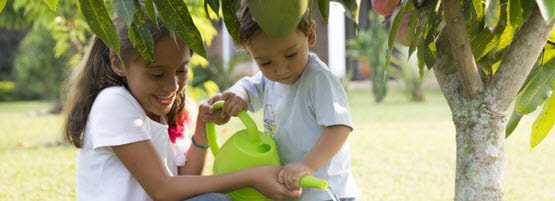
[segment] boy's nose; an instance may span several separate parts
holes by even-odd
[[[280,75],[283,74],[289,73],[290,69],[288,64],[283,64],[276,68],[276,74]]]

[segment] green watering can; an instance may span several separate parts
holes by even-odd
[[[246,127],[246,128],[235,133],[220,147],[215,131],[215,123],[207,123],[206,127],[208,140],[211,150],[214,155],[213,174],[221,174],[228,173],[251,167],[270,165],[271,166],[281,166],[276,143],[268,134],[258,131],[256,124],[252,119],[245,111],[241,111],[237,115]],[[248,201],[271,200],[252,188],[244,188],[227,193],[235,201]],[[326,189],[328,185],[327,182],[319,178],[307,175],[300,178],[300,185],[303,187]],[[212,104],[215,110],[220,109],[223,105],[224,101],[219,101]]]

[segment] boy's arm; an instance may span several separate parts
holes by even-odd
[[[279,173],[278,178],[280,182],[285,184],[290,189],[295,189],[300,188],[299,183],[300,177],[307,174],[312,175],[314,171],[320,168],[332,158],[336,154],[346,141],[351,129],[350,127],[343,125],[336,125],[332,126],[329,126],[324,129],[323,133],[313,148],[307,154],[303,160],[298,163],[288,165]]]

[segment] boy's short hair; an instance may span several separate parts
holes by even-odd
[[[253,36],[260,31],[262,31],[261,27],[257,24],[249,9],[247,5],[247,0],[242,0],[240,9],[237,17],[240,23],[239,32],[239,41],[235,41],[243,46],[250,41]],[[297,26],[297,31],[301,31],[306,35],[308,35],[312,21],[309,17],[309,10],[307,9],[301,20]]]

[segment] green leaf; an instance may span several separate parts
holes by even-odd
[[[532,0],[521,0],[521,2],[520,3],[523,10],[523,15],[522,13],[523,19],[528,19],[528,18],[531,14],[532,10],[536,9],[536,3]]]
[[[129,27],[133,21],[134,17],[135,10],[135,0],[116,0],[113,2],[117,15],[122,18],[122,19],[126,24]]]
[[[486,25],[490,30],[491,31],[495,30],[496,27],[499,21],[500,15],[500,6],[498,1],[496,0],[486,0],[486,10],[485,17]]]
[[[548,23],[552,21],[550,20],[553,20],[555,16],[555,0],[536,0],[536,2],[544,19],[545,22]]]
[[[395,39],[402,20],[403,18],[404,13],[408,10],[407,5],[406,7],[408,1],[403,1],[399,6],[399,10],[398,12],[392,20],[390,29],[387,46],[388,51],[386,53],[386,59],[384,69],[387,71],[390,61],[394,47]]]
[[[0,0],[0,14],[3,10],[3,9],[5,6],[7,2],[7,0]]]
[[[146,23],[146,18],[142,9],[138,1],[139,0],[134,0],[134,6],[135,10],[134,19],[129,29],[129,36],[134,45],[138,50],[140,55],[144,58],[151,62],[155,61],[154,60],[154,43],[151,32]]]
[[[481,21],[484,15],[484,13],[482,5],[482,0],[472,0],[473,5],[474,9],[476,12],[476,16],[478,21]]]
[[[328,21],[329,13],[329,0],[318,0],[318,4],[320,12],[322,16],[326,22]]]
[[[408,1],[403,1],[400,6],[400,9],[397,15],[396,14],[391,24],[388,41],[388,48],[390,51],[390,53],[393,49],[394,44],[397,33],[401,22],[403,18],[404,13],[408,10],[406,5]],[[385,62],[388,63],[390,62]]]
[[[428,16],[428,20],[426,23],[426,32],[424,33],[425,37],[425,41],[424,41],[423,45],[418,47],[418,52],[422,51],[423,57],[423,59],[419,55],[419,59],[422,59],[428,68],[429,69],[431,69],[436,62],[435,38],[437,34],[438,28],[435,23],[438,16],[437,14],[439,14],[434,10],[430,10]]]
[[[58,0],[46,0],[47,3],[50,9],[51,10],[55,12],[57,11],[57,6]],[[1,8],[0,10],[1,12]]]
[[[233,39],[235,41],[239,41],[239,28],[240,24],[235,13],[235,12],[238,8],[240,4],[240,0],[223,0],[222,3],[222,11],[225,25],[228,32]]]
[[[523,115],[521,113],[515,112],[513,111],[509,120],[507,123],[505,133],[505,138],[507,138],[511,135],[514,130],[518,125]]]
[[[107,11],[103,0],[79,0],[80,8],[92,32],[102,40],[105,44],[116,52],[119,57],[120,54],[120,46],[118,36],[114,25]]]
[[[531,149],[534,149],[548,134],[553,127],[555,120],[555,95],[551,95],[549,99],[547,99],[540,114],[539,114],[537,118],[534,122],[532,126],[532,133],[530,139],[530,143]]]
[[[195,25],[192,19],[186,4],[181,0],[153,0],[160,12],[159,13],[160,18],[171,32],[175,32],[177,36],[183,40],[191,49],[202,57],[206,58],[206,52],[203,45],[202,37],[199,31]]]
[[[516,100],[515,108],[515,112],[517,112],[525,115],[530,113],[534,111],[543,104],[544,101],[548,98],[552,91],[553,87],[555,87],[555,50],[551,50],[549,51],[545,51],[542,59],[540,59],[540,69],[531,72],[530,77],[525,84],[523,89],[520,92]]]
[[[209,15],[208,7],[209,7],[214,11],[217,13],[219,13],[220,5],[220,1],[218,0],[205,0],[204,3],[204,8],[207,15]]]
[[[158,27],[158,21],[156,16],[156,12],[154,7],[153,0],[145,0],[144,2],[144,6],[147,14],[150,20]]]
[[[355,0],[332,0],[339,3],[344,6],[345,11],[345,15],[355,23],[355,27],[358,26],[359,6],[359,1]]]
[[[514,27],[519,27],[524,22],[523,13],[523,9],[520,2],[522,1],[520,0],[509,0],[507,8],[508,9],[509,21],[510,25]]]

